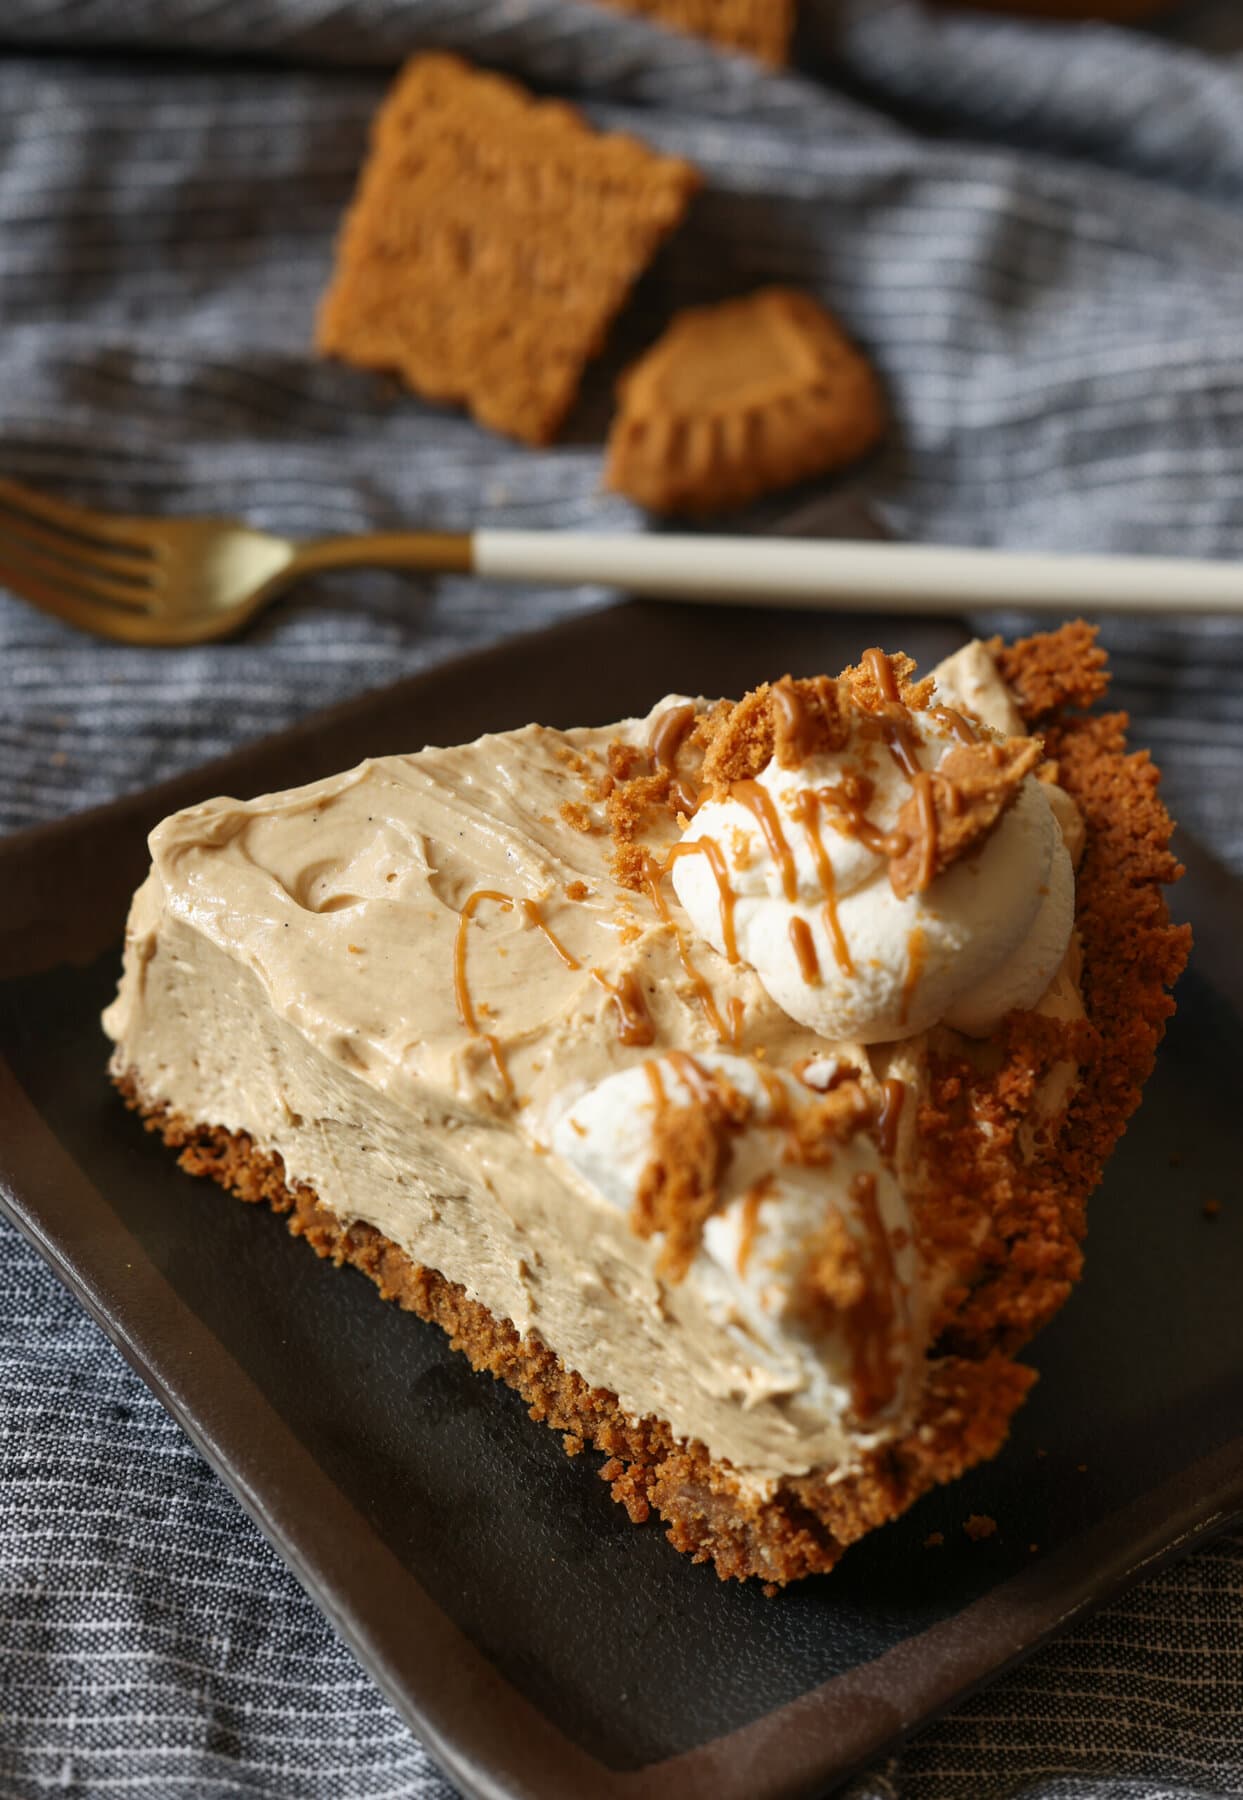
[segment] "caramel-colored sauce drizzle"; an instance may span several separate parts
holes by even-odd
[[[460,912],[454,947],[454,979],[455,997],[461,1022],[471,1036],[481,1038],[486,1045],[505,1094],[512,1099],[514,1090],[500,1044],[494,1036],[481,1032],[469,990],[466,959],[469,922],[479,904],[485,900],[497,903],[505,911],[512,911],[513,901],[509,895],[495,890],[477,890],[467,897]]]
[[[799,692],[794,686],[790,677],[786,675],[773,684],[772,691],[796,754],[800,761],[806,759],[809,730],[808,710]]]
[[[889,1077],[882,1085],[882,1102],[877,1121],[879,1145],[883,1156],[891,1161],[895,1153],[902,1110],[906,1094],[906,1083],[895,1077]]]
[[[929,714],[948,729],[964,744],[971,745],[980,741],[981,734],[974,724],[955,708],[940,704],[929,708]]]
[[[727,1013],[729,1025],[729,1041],[732,1047],[739,1048],[742,1040],[744,1021],[744,1002],[740,997],[734,996],[727,1003]]]
[[[649,741],[649,751],[657,768],[669,770],[674,776],[669,793],[669,800],[676,810],[690,816],[697,808],[701,797],[690,781],[676,774],[676,758],[681,745],[693,725],[697,715],[694,703],[687,702],[669,709],[656,720]]]
[[[812,932],[805,919],[796,915],[789,923],[789,934],[803,981],[810,986],[818,986],[821,982],[820,965]]]
[[[599,968],[591,968],[590,975],[613,999],[618,1015],[617,1033],[619,1041],[626,1046],[649,1046],[654,1042],[656,1033],[641,987],[632,971],[624,971],[618,984],[613,985]]]
[[[705,1016],[721,1043],[728,1043],[732,1040],[715,1002],[711,988],[694,963],[686,947],[682,934],[670,913],[660,886],[662,871],[659,865],[649,861],[647,872],[647,886],[649,897],[658,916],[672,931],[681,965],[695,992]]]
[[[879,647],[872,647],[865,651],[861,660],[884,699],[891,702],[900,702],[901,697],[889,658]]]
[[[673,1050],[667,1053],[667,1061],[674,1070],[678,1074],[700,1104],[707,1104],[716,1098],[717,1091],[711,1075],[691,1054],[680,1050]]]
[[[899,1024],[906,1025],[914,992],[923,972],[926,958],[926,940],[923,928],[917,925],[911,929],[908,939],[908,956],[907,969],[903,984]]]
[[[857,839],[873,854],[886,858],[901,854],[908,842],[901,833],[887,833],[865,816],[859,803],[845,788],[829,785],[816,791],[818,801],[825,801],[840,816],[842,834]]]
[[[770,1173],[763,1176],[749,1189],[743,1199],[741,1208],[739,1242],[736,1263],[738,1276],[745,1276],[753,1249],[758,1227],[759,1208],[775,1186],[775,1177]]]
[[[484,1033],[481,1037],[489,1052],[493,1065],[506,1097],[513,1100],[515,1092],[514,1085],[506,1064],[500,1043],[494,1035]]]
[[[861,1301],[844,1313],[844,1326],[852,1361],[852,1408],[860,1421],[866,1421],[891,1402],[897,1392],[898,1373],[893,1352],[896,1273],[892,1249],[876,1199],[876,1176],[862,1172],[852,1181],[851,1196],[859,1212],[867,1239],[867,1290]]]
[[[917,799],[921,831],[920,856],[917,887],[921,890],[929,885],[935,872],[937,841],[937,825],[930,774],[921,767],[916,753],[918,741],[911,726],[909,710],[903,705],[889,660],[878,650],[868,650],[863,660],[885,699],[899,704],[900,716],[883,719],[881,726],[882,736],[893,759],[911,783]],[[952,709],[942,707],[934,710],[934,715],[950,725],[965,742],[975,742],[976,738],[966,720]],[[896,849],[883,854],[902,853]]]
[[[692,702],[669,708],[655,721],[649,740],[650,754],[658,767],[673,769],[679,748],[693,725],[697,710]]]
[[[883,720],[881,727],[882,736],[893,760],[908,779],[914,782],[922,771],[916,755],[916,738],[907,719],[890,719]]]
[[[790,1096],[785,1084],[775,1072],[758,1063],[754,1065],[769,1102],[770,1117],[767,1122],[772,1128],[783,1129],[789,1125],[791,1118],[791,1105]]]
[[[903,702],[890,660],[879,648],[871,648],[864,653],[862,662],[885,701],[900,708],[900,717],[887,717],[880,722],[882,735],[892,757],[904,774],[913,780],[920,767],[915,754],[914,735],[909,723],[909,713]]]
[[[505,911],[512,911],[513,901],[509,895],[495,890],[476,890],[469,895],[460,910],[454,949],[454,982],[456,1003],[462,1024],[472,1036],[481,1036],[468,985],[466,956],[467,950],[467,929],[477,907],[484,901],[496,902]]]
[[[811,753],[812,714],[801,692],[795,685],[791,677],[787,675],[773,684],[772,692],[793,750],[796,763],[801,765]],[[827,706],[834,683],[826,675],[811,678],[811,684],[822,704]]]
[[[852,976],[855,971],[838,913],[835,876],[832,864],[824,845],[820,828],[820,794],[814,790],[802,790],[797,797],[795,815],[804,830],[822,889],[824,918],[836,962],[843,975]]]
[[[726,957],[731,964],[737,964],[739,960],[736,938],[734,912],[737,897],[730,884],[728,868],[722,850],[716,840],[708,836],[703,836],[695,840],[676,844],[668,851],[663,870],[668,870],[679,857],[702,852],[706,856],[716,882],[719,896],[722,938]]]
[[[930,883],[935,873],[938,831],[931,774],[921,769],[912,780],[920,823],[920,857],[916,883],[917,891],[923,891]]]
[[[521,909],[528,922],[540,932],[556,953],[565,966],[572,970],[577,970],[582,966],[579,962],[560,941],[543,919],[537,902],[529,898],[524,898],[521,902]]]
[[[780,818],[771,795],[758,781],[747,779],[733,783],[730,790],[731,797],[747,808],[757,820],[770,853],[780,868],[784,894],[787,901],[793,902],[797,896],[797,871],[791,848],[784,834]]]
[[[676,776],[671,785],[669,793],[669,801],[676,813],[682,814],[689,818],[695,814],[706,794],[697,790],[684,776]]]
[[[667,1105],[667,1095],[661,1074],[659,1061],[651,1060],[643,1065],[645,1076],[648,1082],[654,1108],[659,1112]]]

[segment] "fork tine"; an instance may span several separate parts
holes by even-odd
[[[0,541],[0,582],[10,586],[18,593],[25,593],[33,583],[39,588],[41,596],[61,593],[116,610],[147,612],[157,597],[154,587],[144,589],[92,572],[86,567],[78,568],[59,563],[12,539]]]
[[[39,610],[96,634],[115,637],[122,635],[122,628],[140,621],[145,615],[127,613],[75,597],[31,575],[0,568],[0,585]]]
[[[69,594],[56,594],[52,600],[32,590],[21,596],[39,610],[76,627],[79,632],[91,632],[97,637],[110,637],[114,643],[160,643],[160,637],[149,629],[151,620],[146,612],[113,612],[89,599],[75,599]],[[5,578],[5,584],[17,591],[16,583]]]
[[[151,552],[134,520],[104,513],[53,498],[0,476],[0,505],[8,510],[104,549],[129,549],[134,556],[149,557]]]
[[[130,579],[137,587],[150,587],[158,566],[151,555],[138,556],[126,551],[112,550],[94,546],[59,529],[50,530],[24,513],[11,512],[4,497],[0,493],[0,547],[8,543],[52,557],[68,570],[83,569]]]

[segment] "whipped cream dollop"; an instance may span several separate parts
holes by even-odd
[[[952,662],[929,708],[903,708],[903,751],[896,755],[872,712],[847,705],[842,747],[810,754],[798,767],[782,767],[774,757],[754,778],[704,802],[684,830],[682,846],[704,845],[704,854],[679,853],[672,868],[672,885],[697,931],[721,953],[750,965],[771,997],[791,1018],[829,1040],[871,1043],[909,1038],[942,1022],[972,1036],[987,1036],[1009,1010],[1034,1007],[1062,965],[1073,928],[1075,875],[1047,784],[1025,775],[998,820],[969,849],[914,892],[896,892],[890,869],[901,814],[913,797],[915,771],[935,774],[965,742],[1000,745],[1002,734],[977,717],[969,724],[948,708],[984,686],[975,669]],[[996,716],[1004,731],[1012,717]]]
[[[907,1203],[866,1124],[832,1145],[827,1159],[803,1162],[792,1149],[791,1122],[820,1098],[790,1076],[760,1070],[752,1060],[725,1052],[702,1052],[692,1060],[676,1053],[621,1070],[581,1092],[548,1120],[550,1147],[592,1190],[619,1211],[632,1216],[646,1175],[656,1155],[659,1111],[701,1105],[705,1077],[723,1080],[744,1103],[747,1122],[733,1134],[717,1197],[686,1275],[738,1354],[731,1361],[743,1406],[786,1396],[824,1418],[870,1428],[864,1444],[889,1429],[911,1401],[926,1342],[914,1235]],[[824,1305],[808,1304],[810,1273],[816,1266],[834,1269],[841,1286]]]

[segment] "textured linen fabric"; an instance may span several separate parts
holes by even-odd
[[[597,492],[612,378],[674,308],[778,279],[812,287],[879,359],[897,416],[890,447],[849,482],[896,535],[945,541],[1243,555],[1243,10],[1232,0],[1181,7],[1148,32],[1056,27],[887,0],[806,0],[796,72],[779,75],[575,0],[4,0],[0,34],[0,471],[91,502],[133,509],[234,513],[294,533],[422,523],[640,527],[629,507]],[[0,1800],[49,1794],[437,1800],[451,1790],[178,1429],[29,1250],[0,1227]],[[616,331],[559,446],[537,456],[307,353],[313,313],[377,99],[402,54],[431,44],[461,49],[698,163],[709,185]],[[601,593],[514,592],[367,574],[301,587],[236,644],[142,653],[86,640],[0,594],[0,828],[21,828],[190,766],[316,707],[481,642],[603,602]],[[1226,1537],[1085,1623],[854,1786],[859,1800],[1130,1800],[1243,1793],[1243,1539]],[[1170,804],[1219,854],[1243,872],[1243,625],[1183,621],[1109,624],[1118,696],[1165,767]],[[740,524],[815,532],[840,490],[821,486],[765,503]]]

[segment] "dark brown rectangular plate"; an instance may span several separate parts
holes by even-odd
[[[1240,887],[1192,846],[1175,907],[1195,925],[1199,945],[1146,1102],[1094,1202],[1087,1277],[1061,1316],[1030,1350],[1043,1376],[1002,1457],[853,1549],[838,1570],[767,1602],[754,1584],[726,1586],[672,1551],[657,1525],[634,1529],[595,1477],[596,1456],[569,1459],[508,1390],[471,1372],[435,1329],[380,1303],[362,1277],[320,1263],[275,1220],[181,1174],[107,1087],[98,1012],[114,990],[125,907],[146,866],[145,832],[168,811],[221,791],[250,794],[316,778],[362,758],[539,720],[568,726],[644,709],[665,690],[736,692],[762,676],[839,668],[869,642],[902,643],[926,665],[963,639],[956,625],[624,605],[366,696],[186,777],[100,810],[0,842],[0,1202],[185,1428],[442,1765],[470,1795],[751,1800],[819,1791],[1169,1553],[1187,1548],[1243,1508],[1243,1310],[1238,1306],[1239,1207],[1208,1223],[1201,1202],[1237,1192],[1238,1121],[1243,1115],[1243,989],[1237,947]],[[996,1537],[972,1544],[960,1527],[973,1511],[997,1518]]]

